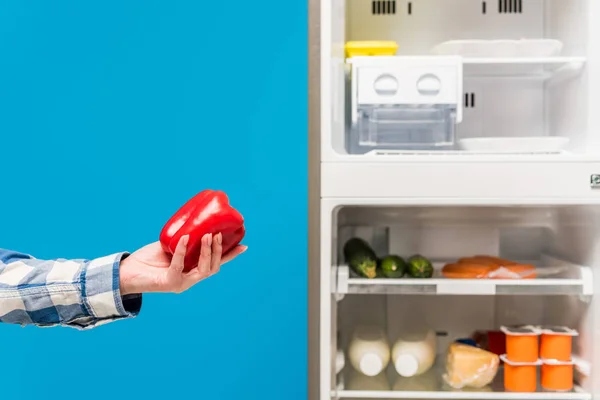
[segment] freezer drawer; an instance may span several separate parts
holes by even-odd
[[[348,142],[348,151],[352,154],[362,154],[376,150],[436,150],[453,148],[455,137],[455,125],[460,122],[462,115],[462,66],[461,59],[457,57],[356,57],[349,61],[352,67],[351,78],[351,124]]]
[[[410,107],[384,106],[359,107],[357,118],[357,122],[351,132],[352,137],[350,138],[351,152],[356,154],[363,153],[378,149],[386,150],[405,149],[421,150],[436,149],[451,149],[454,143],[456,114],[454,110],[443,107],[416,106]]]

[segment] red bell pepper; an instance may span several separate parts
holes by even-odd
[[[230,205],[227,195],[221,191],[206,190],[197,194],[181,207],[168,221],[164,226],[160,234],[160,242],[163,250],[170,255],[174,254],[177,245],[182,236],[189,235],[184,265],[184,271],[189,271],[197,266],[201,248],[201,240],[204,235],[222,233],[222,254],[224,255],[238,245],[245,235],[244,219],[242,215]]]

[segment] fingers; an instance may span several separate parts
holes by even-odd
[[[218,273],[220,269],[222,252],[222,234],[220,233],[215,235],[213,239],[212,250],[212,257],[210,269],[210,275]]]
[[[248,248],[247,246],[243,245],[239,245],[234,248],[234,249],[230,250],[227,254],[222,257],[221,264],[222,265],[233,260],[235,258],[245,252]]]
[[[201,240],[201,249],[198,266],[188,273],[182,275],[183,281],[182,283],[183,291],[188,289],[204,279],[220,271],[220,266],[230,261],[247,250],[247,246],[243,245],[239,245],[227,253],[227,256],[222,256],[222,236],[220,233],[214,236],[207,234]]]
[[[184,290],[188,289],[209,276],[210,276],[211,265],[213,256],[212,247],[215,241],[211,234],[205,234],[201,240],[201,250],[197,267],[186,274],[183,275],[183,282]]]
[[[212,254],[213,235],[207,234],[202,237],[201,242],[201,250],[198,264],[197,268],[199,272],[202,277],[207,277],[210,273]]]
[[[181,274],[184,268],[184,263],[187,246],[190,236],[186,235],[181,237],[176,247],[175,251],[173,255],[169,269],[169,273],[178,275]]]

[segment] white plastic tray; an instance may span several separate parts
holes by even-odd
[[[498,58],[505,57],[526,57],[530,58],[553,57],[559,56],[564,45],[561,41],[550,39],[522,39],[520,40],[455,40],[444,42],[436,46],[432,49],[432,53],[439,55],[456,55],[464,57],[471,57],[475,58],[488,57]]]
[[[531,153],[560,153],[566,146],[569,142],[569,139],[564,137],[520,137],[516,138],[498,137],[491,137],[487,138],[480,138],[462,139],[458,142],[461,149],[470,152],[499,154],[514,153],[512,154]]]

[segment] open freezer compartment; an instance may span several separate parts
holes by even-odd
[[[326,79],[331,82],[330,107],[326,108],[331,129],[323,144],[325,159],[333,161],[347,158],[352,160],[423,155],[433,156],[506,155],[528,156],[536,153],[560,159],[561,155],[590,156],[599,155],[599,138],[594,130],[595,118],[591,113],[589,71],[586,67],[592,43],[589,34],[593,3],[589,0],[500,0],[492,1],[470,0],[443,1],[433,0],[337,0],[332,3],[330,50],[326,55]],[[404,112],[408,108],[406,90],[418,85],[417,78],[402,68],[408,64],[418,76],[438,78],[440,87],[459,93],[449,102],[424,101],[428,96],[423,94],[412,106],[419,109],[452,109],[459,118],[417,118],[418,124],[411,123],[416,115]],[[439,62],[457,56],[460,61],[461,82],[456,83],[438,74]],[[431,59],[415,70],[411,60],[422,57]],[[365,91],[381,94],[365,102],[360,98]],[[391,88],[404,96],[390,101],[394,96],[384,90]],[[370,40],[366,49],[352,47]],[[379,49],[376,41],[385,41]]]
[[[333,353],[338,352],[337,360],[332,363],[334,380],[331,396],[335,398],[511,399],[590,399],[595,389],[591,376],[592,366],[597,360],[597,323],[594,317],[600,310],[594,291],[598,280],[594,272],[600,258],[600,207],[579,205],[491,206],[361,206],[337,206],[332,215],[332,261],[333,269],[331,291],[334,298],[335,336]],[[480,388],[452,388],[443,377],[447,372],[445,362],[449,346],[458,339],[470,339],[499,331],[502,326],[511,327],[523,325],[568,327],[579,333],[572,341],[573,387],[565,391],[546,390],[541,385],[541,367],[537,367],[535,391],[525,393],[510,391],[505,386],[505,367],[501,364],[491,382]],[[435,362],[427,372],[413,377],[401,377],[394,364],[393,346],[405,332],[435,332]],[[460,279],[444,276],[443,267],[474,255],[486,255],[533,266],[537,275],[496,279],[485,277]],[[355,334],[361,326],[382,331],[390,353],[385,369],[372,377],[358,371],[352,355]],[[403,276],[388,277],[381,275],[382,260],[391,255],[397,255],[406,260],[417,253],[431,261],[433,268],[432,275],[415,277],[407,268]],[[374,278],[367,278],[360,269],[350,268],[344,247],[352,238],[359,238],[368,244],[375,255],[378,272]]]

